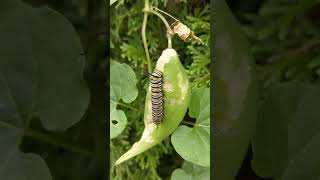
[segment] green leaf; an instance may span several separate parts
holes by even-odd
[[[88,90],[82,78],[84,57],[79,54],[83,51],[78,37],[70,22],[69,22],[61,15],[54,11],[47,8],[34,8],[21,3],[17,3],[15,8],[9,13],[5,14],[5,18],[1,19],[0,28],[0,36],[1,40],[0,49],[1,56],[0,67],[1,76],[17,109],[19,115],[26,121],[31,117],[39,117],[46,129],[63,131],[79,121],[87,108],[89,99]]]
[[[182,167],[182,169],[180,168],[174,170],[171,177],[171,180],[209,180],[210,178],[210,168],[206,167],[199,166],[195,164],[185,161],[185,162]]]
[[[4,169],[0,169],[1,173],[0,175],[1,179],[8,180],[40,180],[47,180],[52,179],[50,172],[43,159],[38,155],[31,153],[24,153],[17,151],[13,151],[10,155],[8,159],[7,163]]]
[[[117,102],[112,100],[113,98],[116,99],[116,97],[113,89],[110,89],[110,95],[111,99],[110,106],[110,118],[111,116],[110,123],[110,131],[111,129],[110,135],[110,139],[111,139],[119,135],[124,129],[127,122],[127,120],[125,114],[122,110],[116,110]]]
[[[209,88],[199,88],[192,91],[191,99],[189,109],[189,116],[196,118],[196,122],[193,128],[188,127],[184,125],[180,125],[177,129],[173,134],[171,138],[173,146],[179,155],[186,160],[202,166],[210,166],[210,93]]]
[[[48,8],[34,8],[19,1],[4,1],[8,6],[1,11],[0,22],[0,52],[1,56],[0,67],[0,173],[0,179],[16,180],[35,179],[47,180],[52,179],[47,166],[41,158],[34,154],[25,154],[19,151],[18,147],[31,118],[39,118],[45,128],[49,130],[62,131],[67,129],[80,120],[88,106],[89,100],[89,92],[82,78],[84,61],[84,57],[80,55],[82,48],[78,37],[70,22],[65,19],[62,15]]]
[[[256,173],[264,177],[272,177],[278,179],[285,180],[316,179],[320,177],[319,169],[320,165],[320,157],[317,155],[320,150],[320,129],[319,114],[320,98],[319,94],[320,88],[320,84],[314,85],[303,83],[283,83],[275,86],[268,91],[268,96],[261,106],[259,114],[260,114],[257,124],[255,138],[254,136],[253,151],[254,151],[252,165]]]
[[[212,4],[213,18],[212,17],[213,27],[214,43],[213,50],[214,62],[213,69],[214,77],[213,96],[215,107],[213,108],[214,120],[212,142],[214,142],[213,151],[214,162],[213,175],[213,179],[226,180],[234,180],[237,173],[241,165],[248,148],[248,146],[252,137],[256,119],[257,96],[256,91],[256,84],[254,74],[254,65],[250,47],[239,24],[232,14],[224,0],[214,0]]]
[[[192,180],[192,175],[187,174],[184,170],[179,168],[180,169],[175,169],[172,174],[171,179],[172,180]]]
[[[123,111],[115,109],[121,98],[125,103],[129,103],[135,100],[138,94],[138,91],[136,87],[137,80],[134,72],[131,67],[126,64],[122,64],[115,61],[111,61],[110,92],[110,114],[111,112],[110,119],[110,139],[117,137],[124,129],[127,123],[127,119]]]

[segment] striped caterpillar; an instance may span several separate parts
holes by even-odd
[[[151,74],[151,94],[152,112],[152,120],[148,122],[151,123],[153,123],[157,125],[158,126],[161,122],[164,114],[163,113],[164,108],[163,107],[163,99],[162,82],[163,76],[162,72],[158,70],[153,70],[155,71]]]

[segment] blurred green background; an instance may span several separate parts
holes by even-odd
[[[232,12],[240,23],[250,43],[257,70],[257,75],[259,87],[259,103],[263,105],[264,100],[269,97],[270,89],[277,88],[278,83],[306,83],[305,93],[307,93],[308,85],[316,85],[319,83],[320,69],[320,2],[316,0],[244,0],[240,1],[232,0],[226,0]],[[252,157],[252,149],[250,148],[238,174],[237,180],[258,179],[265,179],[257,176],[253,171],[251,163]],[[279,127],[278,120],[278,124],[272,124],[273,129],[267,129],[271,134],[273,130],[276,137],[285,137],[285,134],[277,136],[278,131],[274,129]],[[283,150],[280,146],[270,147],[274,150],[279,152]],[[291,89],[287,91],[288,95],[296,89]],[[289,101],[282,104],[293,104],[294,102]],[[312,169],[306,167],[302,172],[307,171]],[[266,118],[266,121],[273,123],[273,120]],[[277,112],[273,111],[274,117],[278,116]],[[312,114],[311,110],[304,113],[308,114]],[[304,130],[309,131],[305,129],[299,133],[304,134]],[[309,117],[310,121],[316,120]],[[263,137],[269,137],[265,133]],[[295,178],[300,178],[297,174]],[[262,110],[258,111],[261,115]],[[281,158],[278,162],[282,162]],[[281,107],[286,109],[286,106]],[[305,121],[301,118],[300,121]],[[261,131],[261,128],[256,131]]]
[[[106,162],[106,145],[104,144],[106,137],[105,127],[106,123],[106,95],[107,83],[106,78],[107,60],[107,38],[104,34],[106,31],[107,23],[106,2],[102,0],[70,0],[66,1],[62,0],[25,0],[24,2],[28,3],[36,7],[46,6],[62,14],[66,19],[72,23],[80,38],[84,52],[78,52],[85,56],[84,78],[89,88],[90,94],[90,98],[89,107],[80,121],[64,132],[54,132],[45,130],[38,119],[33,119],[28,128],[40,133],[36,138],[28,136],[24,137],[20,147],[23,152],[33,152],[38,154],[44,159],[50,170],[52,176],[54,180],[96,180],[107,179]]]

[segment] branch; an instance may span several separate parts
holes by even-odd
[[[168,40],[168,48],[172,48],[172,37],[174,34],[169,24],[165,18],[160,14],[156,11],[155,11],[151,8],[150,7],[149,0],[145,0],[145,5],[143,10],[144,14],[144,17],[142,26],[142,30],[141,32],[144,49],[145,51],[148,68],[148,73],[150,74],[152,73],[152,69],[151,60],[148,48],[148,46],[146,38],[146,27],[148,19],[148,14],[150,13],[155,15],[159,17],[165,25],[167,29],[167,33],[166,36]]]
[[[150,74],[152,73],[152,69],[150,56],[148,48],[148,45],[146,39],[146,27],[148,18],[148,14],[147,11],[149,8],[149,1],[147,0],[145,2],[145,6],[143,12],[144,12],[144,16],[142,28],[141,34],[142,32],[142,39],[145,52],[146,56],[147,63],[148,67],[148,73]]]
[[[91,156],[94,155],[93,152],[88,151],[81,148],[60,140],[55,139],[41,132],[36,131],[28,128],[21,128],[3,121],[0,121],[0,125],[14,130],[15,131],[22,133],[23,135],[31,137],[39,140],[45,142],[58,146],[62,147],[68,151],[80,154],[87,156]]]

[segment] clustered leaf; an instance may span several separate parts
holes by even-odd
[[[183,125],[180,125],[177,129],[172,135],[171,140],[174,148],[180,156],[186,160],[202,166],[210,166],[210,92],[209,88],[202,87],[198,89],[194,89],[191,95],[191,100],[189,108],[189,115],[194,118],[196,118],[195,124],[193,128]]]
[[[182,167],[174,170],[171,177],[171,180],[209,180],[210,178],[210,169],[209,167],[205,167],[199,166],[190,162],[186,161],[185,161]]]
[[[111,132],[110,139],[114,138],[120,134],[124,129],[126,125],[127,121],[125,114],[122,110],[117,110],[116,108],[121,98],[125,103],[129,103],[135,100],[138,94],[138,91],[136,87],[137,80],[134,72],[131,67],[126,64],[122,64],[115,61],[111,61],[110,82],[110,114],[111,112],[110,119],[110,134]]]
[[[186,22],[191,28],[194,31],[195,35],[199,37],[202,41],[193,41],[187,45],[187,49],[186,53],[191,57],[192,61],[188,68],[189,75],[193,86],[196,87],[204,86],[204,85],[208,86],[210,82],[210,77],[209,79],[210,72],[209,68],[210,58],[209,37],[210,39],[210,10],[209,6],[206,6],[202,9],[195,9],[195,16],[187,16]]]

